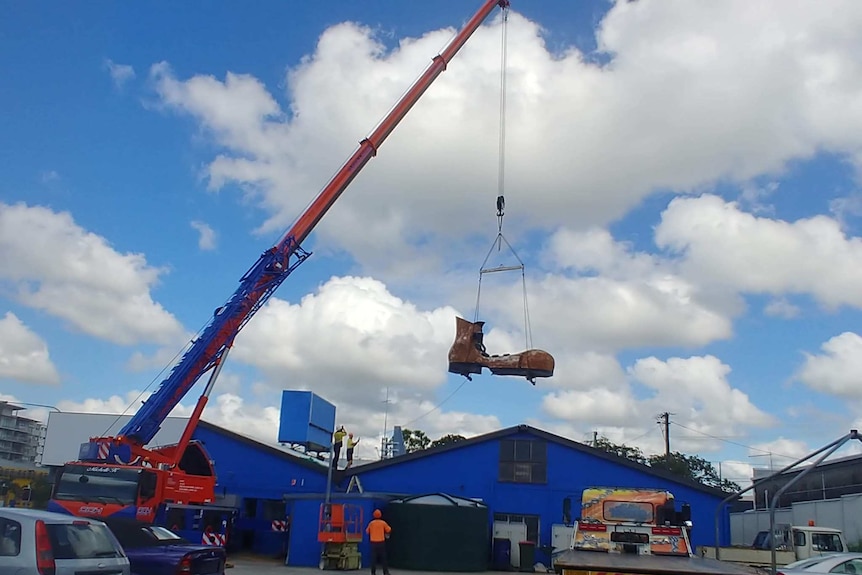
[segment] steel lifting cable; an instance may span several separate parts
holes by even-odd
[[[506,98],[507,88],[506,84],[507,54],[508,7],[504,7],[503,11],[501,31],[501,73],[500,84],[501,88],[500,93],[500,116],[499,121],[500,131],[498,157],[498,195],[497,200],[498,234],[502,234],[502,224],[505,206],[504,189],[506,145],[505,147],[506,125]]]
[[[502,233],[503,218],[505,213],[505,194],[506,123],[507,67],[507,49],[508,7],[503,7],[501,34],[500,121],[498,177],[498,193],[496,202],[498,225],[498,233],[480,269],[478,287],[474,317],[474,322],[478,321],[481,295],[482,279],[485,273],[489,273],[520,270],[521,274],[523,295],[525,336],[525,344],[528,349],[532,347],[532,340],[526,286],[525,267],[522,261]],[[503,242],[518,262],[517,266],[500,266],[493,268],[485,267],[495,247],[500,252]]]

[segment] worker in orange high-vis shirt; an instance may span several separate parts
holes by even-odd
[[[377,508],[373,513],[374,519],[367,525],[366,532],[369,536],[371,547],[371,574],[376,575],[376,568],[379,563],[383,570],[383,575],[390,575],[387,562],[386,551],[386,542],[392,529],[387,522],[382,519],[382,512]]]

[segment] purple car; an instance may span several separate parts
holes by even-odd
[[[106,518],[102,521],[108,526],[122,546],[128,557],[133,575],[223,575],[226,561],[226,553],[223,548],[192,543],[164,527],[147,524],[130,519]]]

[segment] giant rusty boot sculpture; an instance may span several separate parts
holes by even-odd
[[[523,376],[535,385],[535,377],[552,377],[554,369],[554,359],[550,354],[542,350],[532,349],[515,354],[489,355],[483,343],[483,322],[472,323],[460,317],[456,317],[456,338],[448,353],[449,367],[448,372],[464,375],[471,380],[470,374],[481,374],[483,368],[488,368],[494,375],[512,375]]]

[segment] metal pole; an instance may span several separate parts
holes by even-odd
[[[325,503],[327,506],[330,504],[333,467],[337,462],[333,460],[334,458],[334,444],[333,440],[330,441],[329,456],[329,465],[327,475],[327,479],[325,495]]]
[[[847,439],[852,438],[860,439],[856,430],[851,430],[850,433],[838,439],[802,458],[797,460],[780,470],[760,479],[756,480],[748,487],[731,494],[718,504],[715,514],[715,537],[716,559],[720,559],[720,520],[722,510],[725,504],[738,498],[745,493],[753,489],[764,482],[772,479],[795,467],[801,463],[831,448],[839,443],[844,443]]]
[[[790,481],[779,489],[773,497],[769,510],[770,516],[770,539],[771,561],[771,574],[776,575],[777,571],[776,558],[776,544],[774,534],[774,525],[775,509],[782,494],[786,492],[789,488],[804,477],[818,466],[828,457],[850,439],[860,439],[856,430],[851,430],[851,432],[836,442],[832,448],[827,450],[823,455],[810,466],[805,469]]]
[[[670,448],[669,425],[669,413],[665,411],[662,415],[664,424],[665,456],[666,461],[668,461],[670,457]]]

